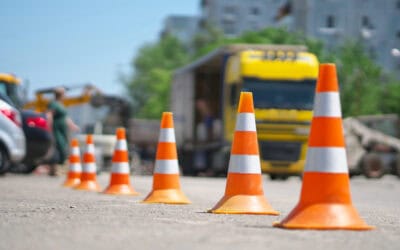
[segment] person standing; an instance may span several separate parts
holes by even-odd
[[[62,102],[65,95],[65,89],[61,87],[54,89],[54,100],[49,103],[48,107],[47,116],[49,124],[52,130],[55,149],[55,153],[52,160],[50,164],[50,168],[49,175],[53,176],[57,175],[57,171],[58,165],[63,165],[68,155],[68,129],[75,132],[79,131],[79,128],[72,120],[68,115],[66,110]]]

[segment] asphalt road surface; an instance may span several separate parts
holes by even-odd
[[[281,212],[281,216],[251,215],[218,215],[206,213],[223,195],[225,188],[225,178],[197,178],[181,177],[182,189],[193,203],[189,205],[175,205],[143,204],[139,203],[151,189],[152,176],[132,176],[132,185],[142,195],[134,197],[112,196],[82,191],[77,191],[61,187],[64,177],[51,178],[43,175],[20,176],[14,174],[0,178],[0,249],[82,249],[86,250],[91,249],[214,249],[339,249],[400,249],[400,180],[394,176],[386,176],[379,180],[368,180],[362,177],[352,178],[351,185],[353,202],[360,215],[368,224],[376,226],[376,230],[359,232],[355,231],[333,231],[285,230],[271,227],[273,222],[281,219],[288,214],[298,201],[301,184],[301,179],[292,177],[287,181],[274,181],[264,178],[264,190],[267,198],[273,207]],[[107,186],[110,176],[104,172],[98,179],[103,188]]]

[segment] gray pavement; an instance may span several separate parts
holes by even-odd
[[[376,226],[376,230],[363,232],[345,231],[312,231],[276,229],[271,226],[273,222],[281,219],[288,214],[298,201],[302,180],[293,177],[286,181],[273,182],[264,177],[264,189],[268,200],[275,209],[281,212],[281,216],[231,215],[217,215],[205,213],[223,196],[225,185],[225,178],[197,178],[181,177],[182,189],[194,204],[188,205],[175,205],[143,204],[139,203],[151,189],[152,176],[132,176],[132,184],[142,195],[134,197],[111,196],[88,192],[73,190],[61,187],[64,177],[6,175],[0,179],[0,249],[131,249],[308,249],[400,249],[400,180],[394,176],[386,176],[379,180],[368,180],[362,177],[353,178],[351,182],[353,203],[361,216],[368,224]],[[100,183],[104,188],[108,183],[109,175],[104,173],[98,177]]]

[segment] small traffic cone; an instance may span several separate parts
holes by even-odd
[[[238,115],[233,139],[226,186],[225,194],[222,198],[209,212],[213,213],[234,214],[263,214],[276,215],[280,214],[271,207],[264,196],[258,146],[252,92],[241,92],[238,110]]]
[[[74,139],[71,140],[71,146],[69,158],[69,171],[67,175],[67,178],[63,185],[63,186],[68,187],[72,187],[78,185],[80,182],[80,180],[82,169],[80,158],[80,153],[78,140],[74,138]]]
[[[153,189],[147,197],[143,201],[143,203],[155,203],[178,204],[186,204],[191,203],[180,189],[179,174],[179,168],[178,164],[173,121],[173,114],[170,112],[163,112],[162,116],[158,147],[157,146],[156,160],[153,178]]]
[[[94,191],[99,191],[102,189],[99,185],[96,180],[96,172],[97,168],[95,160],[95,148],[93,143],[93,139],[92,135],[87,135],[86,142],[86,148],[83,157],[83,170],[81,176],[81,182],[76,187],[75,185],[75,189],[81,190]]]
[[[308,148],[301,192],[299,203],[283,221],[273,226],[291,229],[325,229],[366,230],[374,228],[367,225],[359,216],[351,201],[348,170],[341,114],[341,109],[338,84],[336,73],[336,68],[334,64],[321,64],[316,88],[316,92],[314,104],[314,116],[312,120],[308,144]]]
[[[130,184],[130,173],[129,160],[127,148],[126,136],[124,128],[117,128],[116,134],[117,140],[115,147],[114,154],[112,160],[112,166],[111,173],[110,182],[109,186],[105,189],[103,193],[107,194],[126,195],[136,195],[140,194],[136,192]]]

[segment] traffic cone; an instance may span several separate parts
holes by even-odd
[[[351,201],[348,170],[343,131],[338,83],[336,73],[336,68],[334,64],[321,64],[319,70],[319,75],[316,88],[316,92],[314,104],[314,116],[312,120],[302,186],[300,200],[297,205],[287,217],[281,223],[275,223],[274,226],[291,229],[326,229],[366,230],[374,228],[365,223],[359,216]]]
[[[252,92],[241,92],[238,110],[238,115],[233,139],[226,186],[225,193],[222,198],[209,212],[213,213],[234,214],[263,214],[276,215],[280,214],[271,207],[264,196],[258,146]]]
[[[94,191],[99,191],[102,189],[99,185],[96,180],[96,172],[97,168],[95,160],[95,148],[93,143],[93,139],[92,135],[87,135],[86,142],[86,148],[83,157],[83,170],[81,176],[81,183],[76,186],[75,185],[75,189],[81,190]]]
[[[173,121],[173,114],[170,112],[163,112],[160,129],[159,139],[156,156],[156,160],[153,178],[153,189],[147,197],[143,201],[143,203],[155,203],[178,204],[186,204],[191,203],[180,189],[179,174],[179,168],[178,164]]]
[[[78,185],[80,182],[80,180],[82,169],[80,158],[80,153],[78,140],[76,139],[72,139],[71,142],[71,146],[69,158],[69,171],[67,175],[67,178],[63,185],[63,186],[68,187],[72,187]]]
[[[126,136],[124,128],[117,128],[116,133],[117,141],[115,147],[114,154],[112,160],[112,166],[111,173],[110,182],[109,186],[105,189],[103,193],[107,194],[136,195],[140,194],[136,192],[130,184],[130,173],[129,160],[127,148]]]

